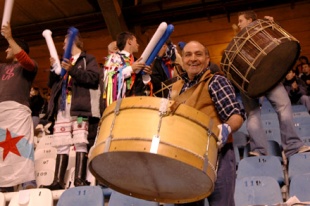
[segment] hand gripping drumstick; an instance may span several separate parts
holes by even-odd
[[[8,21],[9,23],[11,19],[11,16],[13,8],[14,0],[5,0],[4,10],[3,15],[2,21],[2,25],[1,27],[5,25],[7,25]]]
[[[68,34],[67,43],[63,57],[63,59],[70,59],[72,55],[71,53],[72,51],[72,47],[78,32],[78,30],[76,28],[72,27],[71,26],[68,30]],[[61,71],[61,76],[63,77],[65,75],[66,71],[67,70],[63,69]]]
[[[47,29],[43,31],[42,35],[45,39],[49,50],[50,56],[54,58],[55,60],[55,64],[52,66],[55,68],[53,68],[56,74],[60,75],[61,73],[62,68],[61,67],[60,62],[54,42],[52,38],[52,32],[49,30]]]

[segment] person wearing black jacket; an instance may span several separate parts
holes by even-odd
[[[51,96],[48,107],[47,118],[51,121],[55,121],[53,140],[53,144],[57,149],[56,165],[54,179],[51,185],[40,186],[54,190],[59,189],[64,189],[65,184],[64,179],[68,161],[68,156],[71,144],[74,144],[76,152],[75,177],[74,186],[83,186],[89,184],[86,179],[87,162],[89,149],[94,143],[97,132],[97,128],[101,114],[100,107],[100,99],[101,94],[100,87],[101,76],[99,66],[94,56],[83,52],[83,43],[79,34],[78,34],[72,47],[72,55],[71,59],[63,59],[61,64],[62,68],[66,70],[66,74],[63,77],[56,74],[53,70],[50,72],[49,83],[51,90]],[[66,48],[68,39],[67,35],[64,41],[64,51]],[[51,65],[54,65],[56,59],[50,58]],[[61,90],[66,89],[65,96]]]

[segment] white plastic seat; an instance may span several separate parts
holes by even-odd
[[[35,176],[36,174],[36,182],[38,186],[43,185],[49,185],[53,182],[54,178],[54,170],[38,170],[40,171],[36,171]]]
[[[51,190],[43,188],[39,188],[37,189],[21,190],[17,193],[14,195],[9,204],[9,206],[23,206],[21,205],[30,206],[40,206],[38,205],[47,206],[53,206],[53,199]]]
[[[52,147],[53,135],[46,135],[42,137],[39,142],[37,146],[37,149],[40,148]]]
[[[43,158],[35,160],[35,171],[49,170],[54,171],[55,169],[56,162],[55,158]]]
[[[53,147],[47,147],[45,148],[39,148],[35,150],[34,157],[35,160],[45,158],[52,158],[56,159],[57,153],[57,149]]]

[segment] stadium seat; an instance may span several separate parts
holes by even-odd
[[[279,143],[273,140],[268,140],[267,142],[268,146],[267,151],[268,149],[268,155],[272,156],[276,156],[281,162],[282,163],[283,163],[282,152],[281,145],[280,147]]]
[[[271,128],[272,127],[264,129],[265,131],[266,137],[267,135],[267,140],[273,140],[277,142],[278,142],[279,145],[281,145],[281,137],[280,128],[278,127],[273,127]]]
[[[293,177],[292,177],[289,188],[289,196],[291,197],[295,196],[301,201],[306,201],[310,202],[310,173],[306,173],[308,174],[297,175]]]
[[[167,203],[165,203],[160,205],[164,206],[175,206],[175,204]],[[205,198],[204,205],[205,206],[209,206],[209,203],[207,198]]]
[[[275,205],[279,203],[283,203],[281,191],[279,185],[275,179],[271,177],[263,176],[252,176],[240,178],[236,180],[235,194],[234,197],[236,206],[259,205]]]
[[[37,148],[34,153],[34,159],[36,160],[44,158],[52,158],[56,159],[57,152],[56,148],[49,146],[48,146],[44,148],[40,147],[42,148]]]
[[[309,126],[310,124],[310,117],[308,116],[301,116],[297,117],[294,117],[293,120],[294,122],[296,127],[303,126]]]
[[[306,107],[304,105],[300,104],[293,104],[292,107],[292,111],[293,113],[302,112],[306,112],[309,116],[309,114]]]
[[[308,153],[298,153],[293,155],[289,158],[288,167],[288,173],[290,181],[294,176],[296,176],[308,173],[310,172],[310,152],[306,152]]]
[[[125,195],[115,191],[112,191],[109,202],[109,206],[126,206],[130,205],[139,206],[159,206],[159,203],[157,202],[148,201]]]
[[[24,206],[22,205],[31,206],[36,206],[40,205],[49,206],[53,206],[53,202],[52,191],[48,189],[40,188],[36,189],[21,190],[14,195],[10,201],[9,206]]]
[[[278,129],[279,125],[279,122],[277,118],[273,119],[262,119],[262,122],[263,128],[267,129],[270,128],[277,127]]]
[[[36,182],[38,186],[43,185],[49,185],[53,182],[54,178],[54,170],[36,170],[35,172],[36,178]]]
[[[310,135],[306,137],[300,137],[301,139],[305,144],[306,145],[310,146]]]
[[[298,136],[303,137],[310,137],[310,129],[309,125],[303,124],[302,125],[296,126],[295,129],[298,135]]]
[[[104,197],[102,189],[100,186],[79,186],[81,187],[76,187],[70,188],[64,191],[60,197],[57,203],[57,206],[103,206],[104,204]]]
[[[251,176],[268,176],[273,178],[280,184],[278,185],[283,185],[284,183],[284,174],[282,166],[280,161],[277,157],[273,156],[254,156],[252,157],[247,157],[241,160],[238,167],[237,174],[237,179],[238,179]]]

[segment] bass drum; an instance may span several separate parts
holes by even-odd
[[[221,62],[221,67],[227,78],[231,80],[233,84],[239,88],[242,92],[251,97],[259,97],[272,88],[283,79],[290,69],[292,68],[300,54],[300,43],[291,35],[274,22],[259,19],[253,22],[239,32],[233,39],[225,50]]]
[[[153,97],[129,97],[121,100],[121,102],[115,102],[106,109],[101,120],[99,132],[97,139],[91,153],[89,166],[92,173],[99,181],[111,188],[124,194],[143,199],[152,201],[170,203],[182,203],[196,201],[204,198],[211,194],[214,188],[214,183],[216,179],[217,149],[216,138],[219,132],[216,126],[212,124],[212,119],[203,113],[193,108],[186,105],[181,105],[172,113],[169,107],[174,103],[170,100]]]

